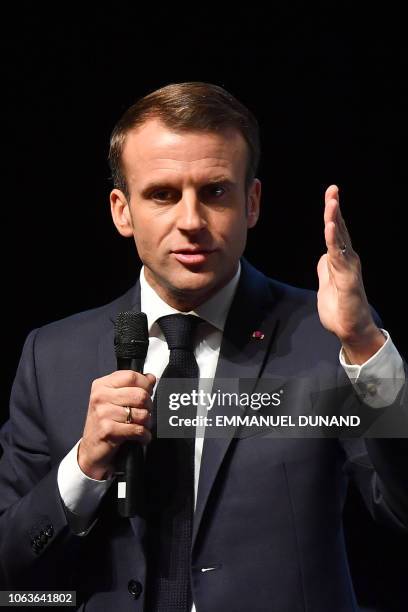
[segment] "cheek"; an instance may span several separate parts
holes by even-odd
[[[241,215],[233,214],[226,216],[222,219],[218,219],[218,223],[214,222],[214,231],[220,235],[225,242],[236,244],[234,243],[245,241],[248,228],[247,227],[247,219],[245,214]]]
[[[165,242],[166,236],[161,232],[157,231],[158,227],[154,228],[154,223],[151,222],[143,226],[143,229],[134,232],[134,238],[137,250],[139,255],[142,260],[148,260],[152,262],[159,260],[165,249]]]

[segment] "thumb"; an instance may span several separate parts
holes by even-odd
[[[317,271],[319,279],[319,284],[321,287],[330,284],[330,274],[329,269],[328,258],[327,253],[321,256],[317,265]]]
[[[156,381],[156,377],[152,374],[150,373],[146,373],[148,374],[144,374],[148,380],[150,384],[150,394],[152,394]]]

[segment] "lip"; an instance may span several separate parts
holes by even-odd
[[[177,249],[172,252],[176,260],[183,264],[192,265],[196,265],[201,264],[205,262],[209,259],[210,255],[216,251],[210,249],[188,248],[180,248],[182,249]]]

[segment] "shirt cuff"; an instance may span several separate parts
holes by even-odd
[[[76,444],[60,463],[57,479],[60,495],[64,505],[67,510],[67,520],[72,530],[79,535],[86,535],[97,521],[94,521],[90,524],[100,502],[114,480],[113,476],[107,480],[96,480],[89,477],[83,473],[78,464],[77,456],[79,444],[81,439]]]
[[[340,362],[351,382],[355,390],[363,402],[372,408],[383,408],[392,404],[395,400],[405,381],[405,372],[402,358],[393,343],[389,334],[386,330],[381,329],[386,338],[384,345],[367,361],[361,365],[353,365],[346,362],[345,354],[342,347],[339,356]]]

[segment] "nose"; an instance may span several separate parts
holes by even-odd
[[[191,191],[184,193],[177,205],[177,226],[180,231],[194,233],[201,231],[207,224],[205,217],[205,212],[203,204],[195,191]]]

